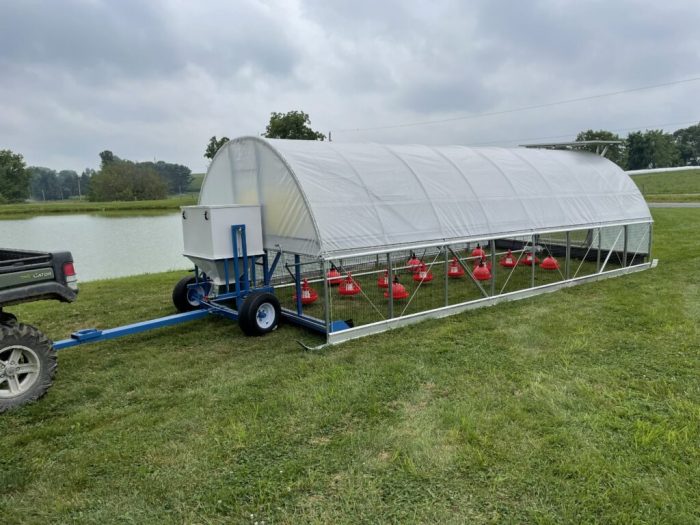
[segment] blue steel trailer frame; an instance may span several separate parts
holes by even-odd
[[[274,289],[271,285],[271,280],[282,254],[277,252],[270,266],[267,250],[263,255],[249,256],[247,252],[246,231],[245,225],[231,225],[232,259],[223,259],[225,285],[221,286],[224,291],[212,298],[207,297],[209,287],[201,285],[211,284],[206,275],[195,266],[195,282],[188,286],[188,292],[193,294],[192,298],[199,302],[199,309],[103,330],[93,328],[80,330],[71,334],[70,338],[54,342],[54,349],[59,350],[85,344],[113,339],[164,327],[171,326],[203,318],[211,314],[219,315],[234,320],[238,320],[238,313],[246,297],[252,293],[267,292],[274,293]],[[301,299],[301,271],[300,256],[295,254],[295,267],[296,311],[285,308],[281,308],[281,316],[287,321],[324,334],[329,333],[325,321],[304,314]],[[263,267],[263,285],[259,287],[250,287],[250,282],[256,283],[256,268],[259,257]],[[233,266],[234,279],[232,284],[229,274],[229,260]],[[236,309],[232,308],[222,303],[235,301]],[[238,242],[239,234],[241,239],[240,246]]]

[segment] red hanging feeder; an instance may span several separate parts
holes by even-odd
[[[557,260],[553,257],[550,255],[547,257],[541,262],[540,267],[541,268],[545,270],[558,270],[559,268],[559,264]]]
[[[378,276],[377,284],[379,288],[387,289],[388,287],[388,283],[389,279],[388,274],[388,270],[386,270],[383,275]]]
[[[507,253],[504,257],[500,259],[499,264],[503,267],[509,268],[513,268],[517,266],[517,260],[515,256],[514,257],[510,248]]]
[[[410,272],[415,273],[418,271],[422,263],[416,256],[414,252],[411,252],[410,258],[407,263]]]
[[[453,278],[458,278],[462,277],[465,273],[465,271],[461,265],[456,257],[453,257],[449,265],[448,270],[448,277]]]
[[[409,297],[409,293],[403,285],[399,283],[398,276],[399,275],[395,275],[394,280],[392,284],[392,291],[393,299],[397,300],[398,299],[405,299]],[[390,296],[388,290],[384,293],[384,297],[387,298]]]
[[[471,256],[476,257],[485,257],[486,255],[485,251],[481,248],[480,244],[477,244],[477,247],[471,252]]]
[[[473,274],[474,278],[480,281],[490,280],[492,277],[491,273],[487,266],[484,263],[482,258],[482,262],[474,269]]]
[[[308,305],[314,303],[318,299],[318,295],[316,291],[310,286],[307,279],[304,279],[302,284],[301,297],[301,301],[303,305]],[[293,296],[293,301],[296,302],[297,298],[296,292]]]
[[[340,285],[338,291],[341,296],[353,296],[359,294],[361,291],[359,284],[353,279],[350,272],[348,272],[347,276]]]
[[[523,262],[524,264],[528,266],[532,266],[533,262],[533,256],[532,252],[528,252]],[[539,264],[540,260],[535,254],[534,258],[535,264]]]
[[[333,286],[335,285],[339,285],[343,280],[342,276],[334,264],[331,264],[331,269],[327,273],[327,279],[329,284]]]
[[[428,270],[427,266],[422,262],[417,272],[413,274],[413,280],[417,282],[429,282],[433,280],[433,273]]]
[[[492,264],[490,259],[488,259],[484,256],[482,256],[481,259],[474,262],[474,269],[475,269],[481,264],[485,265],[490,272],[492,268]]]

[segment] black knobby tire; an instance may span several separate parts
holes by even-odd
[[[56,352],[51,341],[40,331],[33,326],[17,323],[9,325],[0,325],[0,413],[36,400],[43,396],[51,386],[57,369]]]
[[[254,292],[246,297],[239,311],[239,324],[243,332],[249,336],[260,336],[268,333],[276,329],[279,324],[281,317],[281,309],[279,301],[275,295],[267,292]]]
[[[193,299],[188,286],[196,282],[196,278],[193,276],[185,276],[174,287],[172,295],[172,301],[177,310],[182,313],[194,310],[200,308],[200,304],[198,300]],[[208,290],[209,283],[202,283],[201,293],[205,295]]]

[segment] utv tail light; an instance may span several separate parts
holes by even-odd
[[[73,262],[67,262],[63,264],[63,272],[66,279],[66,283],[68,287],[74,291],[78,291],[78,286],[76,273]]]

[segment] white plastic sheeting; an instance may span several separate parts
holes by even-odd
[[[200,195],[200,204],[261,204],[265,248],[328,258],[378,250],[446,242],[502,237],[558,229],[562,230],[646,221],[651,222],[650,212],[643,197],[631,179],[615,164],[593,153],[517,148],[474,148],[459,146],[390,145],[371,143],[346,143],[242,137],[231,141],[219,150],[208,171]]]

